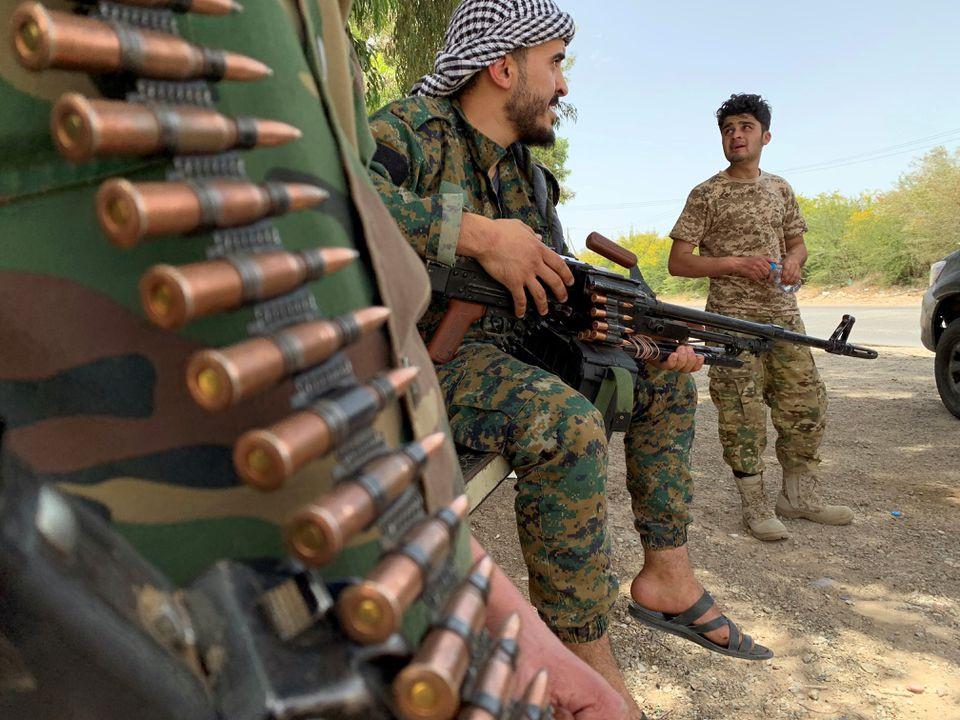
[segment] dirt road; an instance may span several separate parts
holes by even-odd
[[[904,719],[960,720],[960,422],[942,407],[933,382],[933,355],[921,350],[880,348],[880,359],[867,362],[815,353],[830,395],[829,425],[823,449],[822,477],[830,498],[856,508],[854,525],[828,529],[800,520],[787,522],[792,539],[776,544],[760,543],[744,533],[731,475],[722,461],[716,433],[716,414],[706,389],[706,373],[699,373],[698,433],[694,457],[696,488],[690,550],[700,578],[733,620],[777,653],[771,662],[730,660],[674,637],[637,626],[625,611],[630,580],[643,562],[625,488],[621,442],[612,442],[609,493],[616,566],[623,588],[613,617],[612,640],[627,682],[651,718],[689,719],[762,718]],[[480,540],[522,588],[527,579],[516,539],[512,488],[506,482],[472,517]],[[771,448],[766,457],[771,485],[779,485],[779,470]]]

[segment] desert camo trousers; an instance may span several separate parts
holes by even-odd
[[[603,636],[619,585],[611,564],[611,539],[607,522],[607,443],[601,415],[589,401],[552,374],[511,357],[488,343],[465,344],[452,361],[436,367],[456,443],[477,451],[494,451],[504,455],[517,474],[515,505],[518,536],[528,570],[530,599],[550,628],[565,642],[587,642]],[[679,386],[674,373],[655,373],[638,398],[637,411],[625,442],[634,461],[628,461],[628,484],[643,542],[667,548],[685,542],[690,493],[689,450],[692,443],[696,390],[688,376]],[[647,412],[661,420],[653,435],[641,432]],[[674,408],[687,401],[684,422],[670,429]],[[661,457],[647,457],[650,447],[665,448]],[[663,402],[664,387],[675,388],[670,400]]]
[[[794,344],[777,342],[772,350],[759,356],[742,355],[745,363],[741,368],[710,367],[710,395],[718,411],[718,428],[725,461],[736,474],[751,475],[763,472],[765,467],[762,456],[767,444],[766,405],[770,408],[771,420],[777,432],[776,455],[783,470],[814,475],[820,462],[819,449],[825,428],[827,405],[826,391],[809,348]],[[767,317],[736,315],[742,319],[779,325],[798,333],[805,333],[804,324],[798,315]]]

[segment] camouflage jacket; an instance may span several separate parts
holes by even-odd
[[[734,256],[765,255],[780,263],[786,252],[784,240],[803,235],[807,229],[792,188],[782,177],[763,172],[754,180],[740,180],[720,172],[694,188],[689,195],[684,208],[670,234],[671,239],[687,242],[698,248],[702,256]],[[769,281],[759,282],[736,276],[711,277],[707,308],[712,311],[727,314],[745,314],[755,317],[775,317],[798,314],[796,295],[782,291]]]
[[[377,147],[371,166],[371,174],[382,199],[412,246],[421,257],[447,264],[454,262],[463,211],[497,219],[504,218],[519,219],[552,243],[558,252],[568,253],[554,228],[555,206],[559,198],[559,185],[549,172],[537,165],[545,181],[545,197],[549,203],[541,211],[534,188],[536,170],[529,149],[517,143],[508,148],[503,148],[469,124],[457,100],[409,97],[384,106],[371,117],[370,125]],[[421,332],[427,339],[432,335],[446,307],[446,302],[435,297],[420,323]],[[487,173],[492,166],[498,170],[494,180]],[[476,337],[479,329],[475,327],[466,338]]]
[[[246,338],[265,317],[251,305],[200,319],[175,332],[148,323],[138,295],[138,282],[151,265],[203,262],[218,242],[210,232],[150,239],[124,251],[110,244],[98,227],[93,200],[102,181],[117,175],[135,182],[165,180],[171,168],[170,156],[106,157],[71,165],[58,154],[50,134],[51,107],[65,91],[96,98],[112,94],[110,83],[80,72],[25,70],[15,59],[10,41],[0,43],[0,221],[0,421],[3,477],[21,476],[51,483],[97,504],[140,551],[177,582],[187,582],[219,558],[283,557],[282,524],[294,511],[332,486],[334,457],[308,463],[280,492],[264,494],[241,483],[230,460],[234,442],[246,430],[267,426],[289,416],[294,385],[288,380],[220,415],[203,411],[187,393],[184,368],[188,357],[201,347],[230,345]],[[373,150],[356,82],[351,78],[342,13],[349,2],[251,2],[242,13],[221,17],[178,13],[179,34],[195,44],[243,53],[267,64],[274,74],[257,82],[221,81],[209,86],[214,108],[225,115],[277,119],[301,129],[302,138],[289,144],[245,150],[235,157],[251,181],[303,182],[324,188],[330,199],[310,210],[280,214],[270,220],[287,252],[319,247],[356,247],[361,260],[305,286],[303,301],[327,318],[380,302],[393,310],[386,329],[364,337],[346,351],[360,383],[391,367],[411,365],[424,368],[411,393],[379,415],[374,425],[390,447],[447,427],[441,396],[415,323],[430,293],[422,264],[406,245],[372,187],[361,154]],[[428,511],[447,504],[462,485],[451,442],[439,459],[427,465],[422,482]],[[377,533],[370,530],[327,571],[339,575],[362,575],[380,552]],[[16,3],[2,0],[4,28]]]

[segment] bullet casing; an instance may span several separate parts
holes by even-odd
[[[132,246],[145,237],[191,233],[203,229],[242,226],[258,221],[266,217],[309,208],[323,201],[328,196],[325,191],[313,185],[301,184],[267,183],[259,185],[247,181],[227,179],[184,182],[153,182],[133,183],[125,179],[111,179],[102,184],[97,193],[95,203],[98,221],[108,238],[117,245],[124,248]]]
[[[277,490],[291,476],[308,462],[322,457],[358,430],[370,424],[384,407],[404,392],[418,372],[418,368],[405,368],[374,379],[369,384],[339,391],[317,402],[308,410],[299,412],[265,429],[253,430],[242,435],[235,444],[233,456],[235,468],[243,480],[255,488],[267,491]]]
[[[202,79],[254,80],[271,74],[271,69],[254,59],[234,53],[197,46],[173,35],[60,11],[48,10],[37,2],[25,2],[18,7],[12,18],[14,52],[19,62],[29,70],[59,69],[84,71],[91,73],[108,73],[126,71],[142,77],[173,80]]]
[[[448,507],[414,527],[405,537],[400,547],[382,559],[363,581],[347,588],[341,593],[337,605],[337,612],[344,630],[356,642],[370,644],[382,642],[399,630],[403,615],[424,590],[428,578],[449,553],[456,529],[467,513],[469,502],[465,495],[461,495]]]
[[[197,351],[190,359],[187,366],[187,386],[196,402],[209,411],[221,411],[275,384],[287,376],[323,362],[336,352],[365,334],[381,326],[389,314],[389,310],[381,307],[370,307],[340,317],[299,324],[285,329],[271,336],[257,337],[226,348]]]
[[[236,148],[278,145],[298,139],[302,134],[295,128],[279,121],[229,117],[208,109],[196,106],[147,104],[88,98],[76,93],[67,93],[58,100],[51,114],[51,133],[59,152],[73,162],[82,162],[97,156],[148,156],[160,153],[175,154],[200,154],[217,153]]]
[[[238,308],[247,303],[279,296],[344,267],[357,257],[356,251],[343,248],[317,248],[293,253],[282,251],[207,261],[179,266],[157,265],[148,270],[140,281],[141,302],[148,317],[158,326],[168,329],[179,328],[194,319]]]
[[[349,539],[370,525],[416,478],[430,453],[421,443],[413,443],[402,450],[374,460],[362,468],[354,479],[342,483],[317,501],[299,510],[286,526],[287,543],[292,553],[308,566],[319,567],[325,565],[335,558]],[[435,443],[434,449],[442,444]]]
[[[541,668],[528,684],[523,697],[518,703],[511,720],[545,720],[549,705],[549,671],[545,668]]]
[[[488,591],[493,562],[486,556],[475,565],[470,577],[466,579],[447,607],[444,618],[438,626],[431,630],[409,665],[401,671],[393,685],[395,702],[404,720],[449,720],[454,717],[460,704],[460,689],[470,664],[471,656],[470,643],[482,627],[486,614],[486,592],[471,580],[478,576]]]
[[[476,685],[467,701],[470,706],[466,712],[479,710],[481,714],[466,715],[468,717],[490,717],[496,719],[500,717],[508,699],[510,686],[515,668],[517,649],[517,638],[520,628],[520,617],[514,613],[505,622],[490,656],[481,670]]]

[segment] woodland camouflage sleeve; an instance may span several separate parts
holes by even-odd
[[[405,122],[388,112],[380,112],[369,123],[378,147],[370,166],[370,173],[377,191],[410,244],[421,257],[453,265],[459,236],[463,210],[463,197],[461,192],[443,193],[441,188],[432,188],[428,166],[436,167],[439,163],[427,163],[423,159],[440,154],[439,141],[436,148],[424,143]]]

